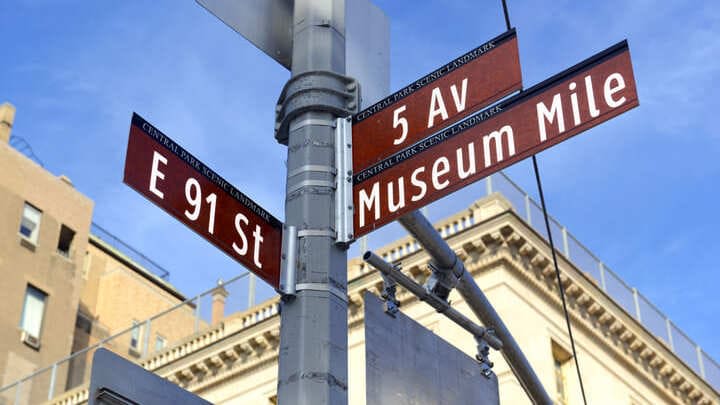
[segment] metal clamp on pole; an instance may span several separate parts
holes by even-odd
[[[502,354],[523,388],[533,403],[540,404],[552,404],[553,402],[516,341],[485,295],[475,282],[471,274],[466,271],[462,262],[429,222],[421,213],[414,211],[400,218],[400,222],[412,236],[416,238],[437,265],[433,271],[453,273],[449,278],[459,280],[456,284],[457,290],[480,321],[487,325],[492,325],[496,335],[503,343]],[[492,342],[486,339],[492,347]],[[444,279],[438,276],[438,280]]]
[[[425,284],[426,289],[446,301],[447,301],[450,293],[458,283],[459,279],[450,268],[450,270],[440,269],[437,263],[431,261],[427,264],[431,271],[431,275],[427,280]]]
[[[396,313],[399,311],[400,301],[396,298],[397,286],[397,282],[392,278],[381,272],[381,276],[383,280],[383,290],[381,296],[385,303],[385,313],[393,317],[394,318]],[[400,272],[400,270],[398,265],[394,265],[395,270]]]
[[[338,118],[336,122],[335,133],[335,155],[337,172],[336,177],[335,210],[335,225],[337,233],[336,244],[348,245],[354,239],[353,216],[352,149],[352,128],[351,117],[345,118]]]
[[[446,301],[450,293],[457,285],[460,278],[462,278],[465,269],[463,264],[449,247],[442,237],[422,214],[418,211],[413,211],[400,218],[399,221],[406,230],[417,239],[420,244],[426,249],[432,258],[429,264],[430,270],[433,272],[426,282],[425,288]]]
[[[481,371],[484,376],[488,379],[492,374],[492,368],[494,364],[489,358],[489,354],[490,348],[486,340],[482,337],[476,337],[478,353],[476,356],[476,360],[481,364]],[[489,334],[492,334],[492,329],[488,329],[485,331]]]
[[[397,269],[397,267],[389,263],[371,251],[366,251],[363,256],[364,261],[380,271],[384,276],[399,284],[412,293],[420,300],[427,303],[451,320],[477,338],[482,338],[491,347],[500,351],[503,347],[503,342],[489,329],[476,324],[452,307],[445,301],[436,296],[417,283],[412,279]]]
[[[292,225],[284,225],[283,229],[282,240],[281,263],[280,277],[279,292],[284,298],[294,296],[296,292],[297,253],[297,244],[298,236],[297,227]]]
[[[357,111],[360,103],[360,94],[358,82],[353,78],[329,71],[308,71],[293,76],[285,85],[278,100],[276,111],[275,136],[277,141],[287,146],[289,134],[289,124],[295,118],[306,112],[328,112],[336,116],[345,117],[350,115]]]

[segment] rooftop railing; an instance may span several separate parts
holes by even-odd
[[[91,225],[91,234],[102,240],[138,264],[162,279],[168,281],[170,273],[168,271],[136,249],[114,235],[96,223],[94,221]]]
[[[620,306],[667,346],[676,355],[715,389],[720,391],[720,365],[714,360],[683,332],[664,314],[636,289],[626,283],[554,218],[549,217],[550,227],[557,251],[597,282],[598,286]],[[508,177],[502,171],[486,178],[484,190],[486,196],[498,191],[508,200],[516,214],[520,217],[544,238],[548,239],[541,206]],[[446,238],[475,225],[474,216],[469,212],[463,212],[434,225],[441,236]],[[395,261],[422,248],[415,240],[407,240],[401,244],[394,242],[378,251],[382,258],[388,261]]]
[[[715,389],[720,391],[720,366],[697,344],[684,333],[664,314],[636,289],[627,284],[555,219],[550,216],[550,228],[558,251],[579,268],[596,280],[601,289],[648,330],[668,346],[667,347]],[[547,234],[541,206],[536,202],[507,176],[501,172],[486,178],[486,193],[499,192],[509,200],[517,214],[537,232],[547,240]],[[448,230],[454,233],[451,226]]]

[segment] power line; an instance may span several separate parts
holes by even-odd
[[[536,155],[532,155],[532,159],[535,176],[542,207],[545,225],[556,275],[557,282],[570,341],[572,353],[578,378],[583,401],[584,404],[587,405],[587,401],[574,340],[569,314],[566,301],[564,287],[563,287],[551,230],[542,185],[541,178],[538,166]],[[507,29],[511,29],[508,9],[506,0],[501,0]]]

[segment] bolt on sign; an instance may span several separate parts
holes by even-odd
[[[492,102],[521,89],[522,85],[516,31],[512,29],[455,59],[357,114],[353,118],[353,171],[357,172],[408,146],[443,127],[450,119],[463,117]]]
[[[124,172],[124,183],[173,216],[274,287],[279,288],[282,223],[264,209],[171,139],[134,112],[132,117]]]
[[[417,209],[506,167],[563,141],[639,105],[628,45],[625,40],[608,49],[498,104],[453,124],[353,175],[354,227],[357,236],[364,235],[408,212]]]

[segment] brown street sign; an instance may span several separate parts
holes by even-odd
[[[124,175],[125,183],[183,223],[274,287],[279,287],[282,228],[281,222],[180,146],[137,114],[133,114],[130,130]]]
[[[353,118],[353,171],[358,172],[399,151],[443,127],[451,119],[464,117],[494,101],[521,89],[522,83],[516,34],[512,29],[457,58],[357,114]]]
[[[362,236],[408,212],[419,208],[508,166],[539,152],[612,118],[639,105],[628,46],[625,40],[614,46],[531,88],[496,105],[458,122],[394,154],[353,176],[354,226],[356,237]]]

